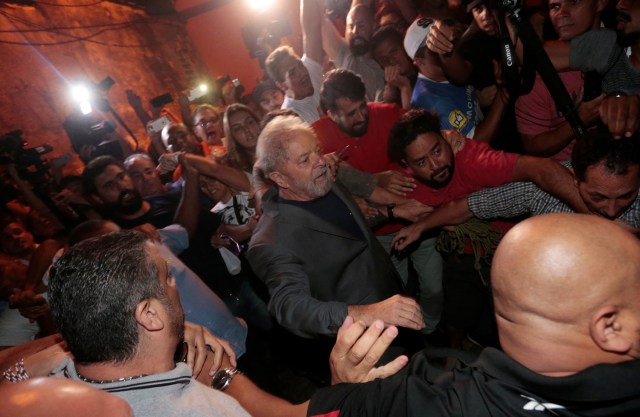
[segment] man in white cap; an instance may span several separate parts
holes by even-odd
[[[411,99],[411,108],[422,108],[436,112],[440,115],[442,129],[454,129],[464,134],[468,137],[474,137],[476,126],[482,119],[475,88],[471,85],[461,86],[454,85],[449,82],[440,62],[440,56],[429,51],[425,43],[431,28],[435,21],[430,18],[417,18],[407,30],[404,40],[404,47],[409,57],[413,60],[419,71],[418,78]],[[456,25],[451,19],[451,25]]]

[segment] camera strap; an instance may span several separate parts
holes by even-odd
[[[576,136],[581,137],[585,134],[586,129],[578,114],[576,106],[549,58],[541,42],[536,33],[528,21],[524,20],[520,14],[520,10],[518,1],[510,0],[502,0],[510,6],[507,12],[517,31],[517,36],[521,41],[525,51],[528,51],[537,71],[550,93],[558,110],[561,111],[564,117],[571,126]]]
[[[518,66],[516,51],[515,47],[512,42],[504,19],[504,15],[500,12],[498,21],[499,27],[502,58],[501,62],[502,70],[502,79],[508,92],[510,97],[514,99],[531,91],[535,81],[535,68],[530,63],[531,61],[528,53],[525,49],[523,60],[521,67]]]

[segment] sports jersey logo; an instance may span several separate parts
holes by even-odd
[[[455,109],[449,113],[448,119],[450,124],[457,130],[460,131],[466,126],[469,120],[464,114],[464,113],[457,109]]]
[[[530,400],[524,405],[523,409],[529,411],[548,411],[556,409],[564,409],[565,407],[557,404],[549,403],[541,403],[533,398],[522,395],[520,396],[528,400]]]

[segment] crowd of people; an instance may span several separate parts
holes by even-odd
[[[127,93],[130,104],[150,135],[146,153],[126,146],[106,155],[89,146],[78,150],[85,167],[79,175],[62,176],[59,168],[33,174],[13,153],[4,155],[0,247],[0,389],[14,415],[35,415],[44,402],[61,415],[113,410],[109,415],[329,416],[398,415],[530,415],[531,410],[563,415],[633,415],[640,410],[640,240],[640,3],[632,0],[547,0],[543,9],[486,0],[358,1],[347,7],[318,0],[300,0],[302,52],[284,44],[268,52],[264,79],[245,97],[230,93],[215,104],[194,104],[182,93],[180,119],[155,108],[149,113],[133,90]],[[312,387],[301,398],[286,391],[304,379]],[[548,66],[537,63],[532,49],[546,51]],[[36,402],[20,401],[20,392],[32,392]],[[153,127],[160,116],[168,121],[160,130]],[[521,38],[529,30],[538,39]],[[282,388],[281,374],[291,377]]]

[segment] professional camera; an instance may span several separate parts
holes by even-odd
[[[110,155],[117,158],[122,156],[122,150],[118,141],[109,137],[111,133],[116,130],[116,126],[114,122],[107,120],[97,120],[92,117],[84,116],[80,118],[74,117],[69,117],[62,123],[71,142],[73,148],[76,153],[81,154],[82,149],[87,146],[92,148],[90,159],[103,155]]]
[[[50,152],[54,149],[47,144],[36,147],[26,148],[30,144],[22,138],[22,130],[16,130],[0,136],[0,164],[8,164],[12,163],[16,165],[16,168],[21,178],[33,180],[44,177],[48,169],[48,165],[47,161],[42,160],[41,156]]]

